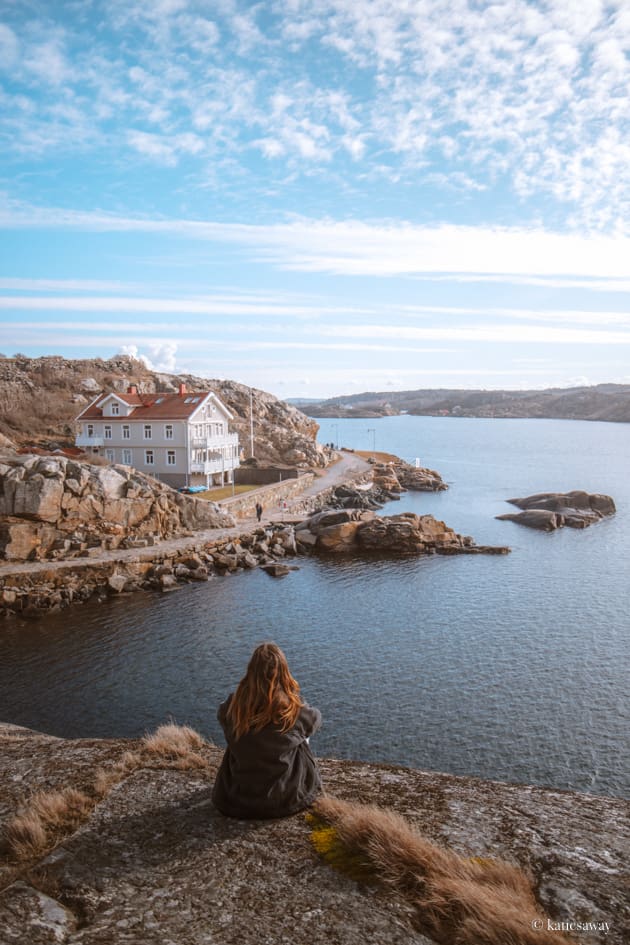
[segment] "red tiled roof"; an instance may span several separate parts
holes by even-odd
[[[136,420],[186,419],[194,413],[211,392],[207,391],[197,391],[180,394],[167,394],[163,393],[149,394],[115,394],[118,398],[130,406],[135,405],[135,409],[127,416],[107,416],[107,421],[114,421],[125,422],[131,419]],[[100,397],[90,405],[78,416],[76,420],[103,420],[103,414],[100,405],[110,394]],[[215,394],[216,402],[221,403],[218,399]],[[193,398],[197,401],[188,403]]]

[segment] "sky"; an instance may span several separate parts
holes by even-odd
[[[630,381],[630,1],[618,0],[260,0],[0,0],[0,352],[108,358],[121,351],[141,358],[155,370],[233,379],[285,397],[319,398],[365,391],[444,387],[515,389]]]

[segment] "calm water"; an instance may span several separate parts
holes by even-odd
[[[579,422],[395,417],[378,420],[322,421],[321,441],[336,440],[356,448],[378,447],[438,469],[451,486],[446,494],[407,494],[386,511],[430,512],[479,543],[509,544],[514,551],[507,557],[456,557],[362,563],[300,559],[300,571],[278,582],[257,571],[209,581],[163,597],[141,594],[98,605],[88,604],[38,622],[5,621],[0,639],[0,718],[60,735],[136,735],[172,716],[221,742],[215,707],[239,679],[253,645],[271,637],[285,649],[307,699],[321,708],[326,724],[313,745],[318,754],[407,764],[424,768],[624,796],[630,794],[628,615],[630,611],[630,426]],[[586,530],[543,534],[494,519],[509,497],[574,487],[611,494],[619,507],[616,517]]]

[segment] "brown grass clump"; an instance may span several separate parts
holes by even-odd
[[[314,807],[316,816],[335,829],[329,841],[331,847],[340,842],[346,850],[350,864],[362,863],[365,870],[405,898],[413,908],[413,922],[420,931],[444,945],[568,945],[567,937],[545,930],[529,879],[520,869],[502,861],[462,857],[429,841],[399,815],[373,806],[353,804],[325,796]],[[337,849],[330,863],[340,869],[344,868]],[[317,842],[315,847],[327,859],[326,853]]]
[[[176,725],[172,722],[167,725],[162,725],[151,735],[145,735],[142,743],[144,750],[150,754],[176,762],[178,767],[184,769],[188,767],[205,767],[206,761],[193,750],[204,746],[204,741],[200,734],[186,725]]]
[[[87,795],[73,788],[65,788],[59,791],[39,792],[33,796],[23,810],[9,821],[6,828],[6,842],[15,859],[26,859],[37,855],[45,850],[51,843],[59,832],[74,828],[83,821],[94,805]]]

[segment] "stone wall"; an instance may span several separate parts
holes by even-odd
[[[312,472],[299,477],[299,478],[268,485],[244,494],[223,500],[219,503],[221,508],[236,518],[254,517],[255,513],[255,506],[259,501],[267,513],[275,511],[282,507],[282,503],[293,500],[311,486],[315,480],[315,476]]]

